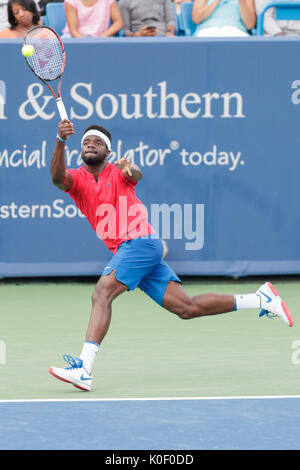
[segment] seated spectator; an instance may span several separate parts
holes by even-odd
[[[2,30],[8,27],[9,27],[8,17],[7,10],[7,6],[8,0],[0,0],[0,30]]]
[[[224,37],[247,36],[249,35],[249,31],[255,27],[256,23],[256,13],[254,0],[194,0],[194,3],[192,13],[192,18],[197,27],[194,36],[201,37]]]
[[[174,36],[176,29],[176,23],[171,0],[120,0],[119,4],[123,19],[124,25],[124,35],[127,36]]]
[[[276,8],[269,8],[264,15],[264,34],[269,36],[300,35],[300,20],[276,20],[275,13],[276,15]],[[256,11],[258,15],[265,5],[270,2],[264,0],[255,0],[256,6]]]
[[[7,8],[8,2],[8,0],[0,0],[0,30],[2,30],[9,27],[8,16]],[[39,4],[38,0],[35,0],[35,2],[37,6],[38,12],[39,10],[41,15],[42,14],[40,10]]]
[[[11,27],[9,27],[0,31],[0,38],[23,38],[28,31],[33,27],[41,23],[40,14],[38,10],[37,6],[34,0],[9,0],[7,7],[8,16],[8,20]]]
[[[121,13],[116,0],[65,0],[66,22],[66,26],[63,31],[63,38],[69,37],[80,38],[87,36],[94,37],[109,37],[114,36],[123,28],[123,22]]]

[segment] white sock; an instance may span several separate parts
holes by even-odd
[[[235,310],[248,309],[257,309],[261,308],[261,300],[259,295],[255,294],[248,294],[244,295],[235,295],[234,298]]]
[[[82,359],[84,367],[85,367],[88,372],[90,374],[99,349],[99,344],[89,341],[85,341],[82,351],[80,355],[80,359]]]

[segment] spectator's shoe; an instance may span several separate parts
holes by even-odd
[[[83,361],[79,358],[73,359],[73,357],[69,355],[65,354],[63,357],[66,362],[71,366],[64,368],[50,367],[49,370],[50,374],[51,374],[58,379],[71,384],[79,389],[86,391],[90,391],[93,377],[92,378],[92,374],[89,374],[83,365]]]
[[[260,318],[264,315],[270,318],[279,317],[289,326],[292,327],[294,323],[292,315],[289,309],[284,301],[280,297],[277,291],[274,287],[270,282],[267,282],[259,288],[255,293],[260,297],[261,301],[260,306],[262,310],[259,315]]]

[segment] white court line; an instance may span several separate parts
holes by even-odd
[[[22,399],[0,400],[0,404],[3,403],[30,403],[65,402],[111,402],[146,401],[186,401],[199,400],[197,401],[206,400],[245,400],[268,399],[289,399],[300,398],[300,395],[285,395],[275,396],[237,396],[199,397],[177,397],[135,398],[98,398],[82,399],[78,398],[62,399]]]

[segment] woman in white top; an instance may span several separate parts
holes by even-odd
[[[196,36],[214,37],[249,36],[249,30],[254,28],[256,24],[256,13],[254,0],[194,0],[192,15],[193,22],[198,25],[194,34]]]

